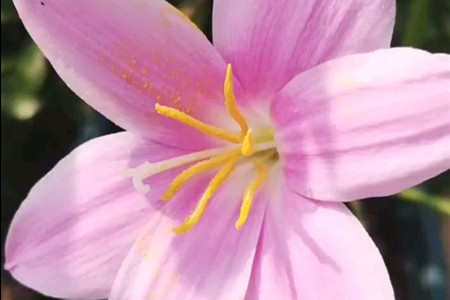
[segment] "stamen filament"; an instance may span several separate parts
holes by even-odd
[[[251,207],[254,196],[256,192],[264,181],[266,180],[267,176],[267,169],[264,165],[260,163],[255,160],[254,163],[258,173],[258,176],[249,184],[244,193],[243,202],[241,206],[239,219],[236,221],[235,225],[236,229],[240,229],[245,223],[248,217]]]
[[[241,150],[241,154],[245,156],[251,156],[254,152],[253,146],[252,133],[251,129],[249,129],[246,134],[242,142]]]
[[[208,186],[200,199],[197,204],[194,210],[191,214],[185,221],[185,222],[178,227],[174,229],[174,233],[180,234],[185,233],[194,227],[199,221],[203,215],[208,204],[213,194],[217,191],[230,175],[235,168],[235,167],[240,155],[238,153],[231,156],[227,162],[214,177],[210,182]]]
[[[241,136],[244,137],[248,130],[248,125],[244,116],[242,115],[237,106],[233,86],[232,73],[232,69],[231,64],[228,64],[227,67],[225,80],[224,84],[224,88],[225,104],[228,112],[239,125],[241,129]]]
[[[200,121],[189,115],[177,109],[169,107],[156,104],[154,109],[161,115],[173,119],[194,128],[199,131],[203,133],[234,143],[239,144],[242,140],[241,136],[227,130],[222,129],[205,123]]]
[[[207,160],[201,161],[185,170],[173,180],[165,194],[162,196],[162,200],[166,201],[171,199],[179,190],[182,186],[182,185],[193,177],[199,174],[217,167],[227,160],[239,153],[240,151],[236,150],[229,153],[213,157]]]

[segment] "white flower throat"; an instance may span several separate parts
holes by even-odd
[[[262,158],[267,158],[276,154],[276,145],[271,135],[270,140],[258,144],[254,142],[253,133],[246,120],[237,107],[232,81],[232,67],[228,64],[224,86],[225,104],[229,114],[242,129],[239,134],[204,123],[177,109],[156,104],[155,109],[161,115],[183,123],[194,128],[202,133],[216,137],[234,144],[229,146],[196,152],[155,163],[146,162],[135,168],[126,170],[125,175],[132,178],[132,182],[137,191],[146,194],[151,187],[144,184],[142,180],[154,175],[186,164],[195,163],[177,176],[171,183],[162,199],[166,201],[172,198],[188,180],[204,172],[220,167],[220,169],[212,179],[196,205],[194,210],[179,227],[175,228],[174,232],[179,234],[187,232],[197,224],[203,215],[210,200],[215,193],[229,177],[235,168],[239,160],[243,158],[252,159],[258,175],[247,187],[244,192],[239,218],[236,222],[236,228],[240,229],[247,220],[255,193],[267,178],[268,170]]]

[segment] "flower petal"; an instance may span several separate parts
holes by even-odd
[[[287,179],[292,189],[309,198],[336,201],[348,201],[363,198],[390,195],[420,183],[450,168],[450,55],[432,54],[419,50],[399,48],[345,57],[328,62],[296,77],[280,92],[273,104],[272,111],[280,153],[284,164]]]
[[[213,29],[214,37],[214,44],[228,62],[232,63],[237,77],[247,92],[253,96],[252,101],[267,99],[263,92],[272,94],[280,89],[297,74],[320,63],[339,56],[389,47],[393,30],[395,9],[395,0],[376,0],[372,1],[358,0],[339,1],[317,0],[283,0],[279,1],[265,0],[215,0],[214,5]]]
[[[206,186],[206,177],[191,183],[189,189],[184,188],[179,196],[175,198],[160,212],[154,215],[129,254],[118,274],[110,298],[111,300],[184,299],[206,300],[243,299],[247,288],[255,251],[265,207],[265,202],[256,197],[247,223],[238,231],[234,227],[237,219],[243,191],[250,175],[248,171],[242,171],[243,165],[239,168],[212,199],[202,219],[191,231],[181,235],[174,234],[172,230],[180,224],[189,213]]]
[[[82,145],[57,164],[55,168],[35,185],[15,216],[8,234],[6,245],[6,266],[15,278],[27,286],[54,297],[69,298],[106,298],[109,294],[112,283],[120,265],[134,242],[139,232],[153,214],[153,209],[146,199],[135,191],[130,180],[122,175],[128,164],[135,164],[135,161],[158,160],[181,154],[180,150],[171,149],[154,143],[138,139],[128,133],[120,133],[92,140]],[[168,172],[150,178],[148,183],[154,187],[148,195],[153,199],[158,199],[166,187],[176,174]]]
[[[146,1],[138,0],[125,1],[121,0],[103,1],[80,0],[74,1],[14,0],[18,12],[30,34],[61,77],[69,87],[89,104],[123,128],[164,142],[190,148],[198,147],[197,142],[206,144],[205,137],[177,122],[159,116],[154,108],[156,102],[178,108],[209,121],[217,121],[216,106],[223,112],[223,82],[227,65],[200,30],[181,13],[165,1],[161,0]],[[173,135],[175,131],[182,134]]]
[[[245,298],[249,300],[290,299],[307,300],[311,299],[332,300],[336,299],[357,300],[394,300],[394,295],[387,271],[380,253],[360,223],[348,210],[344,204],[319,202],[306,199],[279,184],[274,190],[270,204],[267,208],[249,287]]]

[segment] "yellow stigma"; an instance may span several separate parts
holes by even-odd
[[[275,148],[275,141],[254,144],[252,131],[249,127],[246,119],[237,106],[235,93],[233,87],[232,69],[230,63],[227,67],[224,85],[224,96],[226,108],[229,114],[240,127],[241,132],[237,133],[207,124],[186,113],[171,107],[156,104],[155,109],[158,114],[180,122],[203,133],[238,145],[200,151],[181,156],[157,163],[145,163],[135,168],[126,171],[126,176],[132,177],[132,181],[137,190],[145,193],[149,191],[150,187],[144,183],[144,179],[164,171],[187,164],[192,164],[175,178],[161,198],[166,201],[174,197],[186,182],[202,173],[221,167],[209,184],[196,205],[194,210],[179,227],[175,228],[174,232],[178,234],[184,233],[192,229],[201,219],[209,202],[215,193],[230,176],[238,163],[239,158],[252,157],[254,165],[258,173],[257,178],[252,181],[245,190],[239,218],[236,223],[236,228],[240,229],[247,220],[255,194],[267,177],[267,168],[253,156]]]

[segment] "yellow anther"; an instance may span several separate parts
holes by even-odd
[[[249,129],[246,134],[242,142],[241,150],[241,154],[245,156],[251,156],[254,152],[254,150],[252,138],[252,133],[251,129]]]
[[[208,204],[213,194],[217,191],[230,175],[235,168],[237,162],[239,158],[239,154],[235,154],[230,156],[229,160],[227,162],[214,177],[210,182],[208,186],[200,199],[197,204],[194,210],[188,218],[178,227],[174,229],[174,233],[180,234],[185,233],[194,227],[199,221],[203,215]]]
[[[248,125],[244,116],[242,115],[237,106],[233,86],[232,73],[232,69],[231,64],[228,64],[227,67],[225,80],[224,85],[224,91],[225,101],[226,107],[228,112],[239,125],[241,129],[241,134],[242,138],[247,132],[248,130]]]
[[[249,214],[254,196],[256,192],[261,185],[267,178],[267,171],[266,167],[262,164],[254,160],[254,164],[257,170],[258,174],[256,178],[249,184],[244,193],[243,202],[241,206],[239,219],[236,221],[235,225],[236,229],[239,229],[243,226],[247,219]]]
[[[217,167],[233,156],[240,152],[238,151],[234,151],[221,155],[216,156],[211,158],[197,163],[185,170],[173,180],[165,194],[161,198],[166,201],[172,198],[179,190],[183,184],[195,176],[203,172],[211,170]]]
[[[190,126],[203,133],[226,140],[230,142],[239,144],[242,140],[241,136],[226,130],[204,123],[185,113],[181,111],[174,108],[169,107],[156,104],[154,109],[161,115],[173,119]]]

